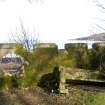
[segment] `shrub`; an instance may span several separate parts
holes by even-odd
[[[17,75],[13,75],[11,78],[11,88],[19,88],[20,87],[19,78]]]
[[[44,70],[42,69],[46,68],[47,64],[48,66],[49,61],[51,61],[54,57],[58,55],[58,47],[56,45],[49,47],[45,46],[45,48],[43,44],[39,44],[39,45],[35,50],[34,54],[35,60],[34,60],[36,64],[36,69],[39,70]],[[43,45],[43,47],[40,46]],[[46,45],[46,44],[45,43],[45,45]],[[48,43],[48,45],[49,45],[49,44]]]
[[[70,44],[66,44],[65,47],[66,51],[68,52],[69,58],[70,60],[71,58],[74,63],[75,61],[75,67],[80,68],[87,68],[89,62],[88,59],[88,53],[87,44],[81,43],[68,43]]]
[[[50,62],[53,58],[55,56],[58,54],[58,47],[54,44],[55,45],[51,44],[50,47],[46,46],[42,46],[45,44],[40,45],[42,44],[37,44],[37,46],[33,49],[31,50],[33,51],[26,51],[22,45],[21,44],[17,44],[17,51],[16,49],[17,54],[19,54],[24,60],[23,59],[24,73],[22,78],[21,78],[23,83],[21,84],[25,87],[27,87],[33,85],[31,84],[35,84],[35,81],[36,83],[39,77],[38,76],[42,73],[40,72],[45,72],[42,70],[45,70],[49,64],[49,60]]]
[[[5,80],[3,72],[0,72],[0,89],[6,88],[5,87]]]

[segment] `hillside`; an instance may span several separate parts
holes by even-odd
[[[87,37],[82,37],[75,39],[78,40],[86,40],[99,41],[105,41],[105,33],[101,33],[97,34],[94,34]]]

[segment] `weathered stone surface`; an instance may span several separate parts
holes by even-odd
[[[15,53],[16,49],[16,43],[1,43],[0,46],[0,59],[5,55],[9,53]]]
[[[6,60],[2,61],[4,60],[2,59],[4,55],[5,56],[7,54],[15,54],[16,50],[16,43],[0,43],[0,62],[1,60],[0,65],[0,71],[2,71],[6,74],[4,75],[12,75],[9,73],[18,72],[18,69],[19,71],[21,67],[21,63],[19,61],[18,63],[14,62],[15,63],[11,62],[6,63]],[[12,60],[7,60],[10,61]]]
[[[65,49],[66,49],[70,48],[68,49],[73,48],[82,48],[80,47],[85,48],[87,49],[88,48],[87,43],[66,43],[65,45]]]
[[[36,46],[36,48],[54,48],[59,47],[54,43],[38,43]]]
[[[70,83],[73,79],[74,80],[78,81],[76,80],[80,81],[89,82],[87,81],[92,82],[98,82],[102,83],[104,81],[95,80],[97,79],[92,77],[95,77],[91,75],[99,76],[98,75],[100,74],[96,72],[91,72],[87,70],[72,68],[67,68],[61,67],[60,70],[60,76],[59,91],[61,93],[68,93],[68,90],[66,88],[66,80],[70,80]]]

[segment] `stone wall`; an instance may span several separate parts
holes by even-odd
[[[65,49],[72,48],[81,48],[79,47],[83,48],[86,48],[87,50],[88,47],[86,43],[66,43],[65,45]]]
[[[16,49],[16,44],[14,43],[1,43],[0,46],[0,59],[5,55],[9,53],[15,53]]]

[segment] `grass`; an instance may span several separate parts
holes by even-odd
[[[0,105],[22,105],[19,100],[18,101],[15,94],[12,94],[8,91],[0,91]]]
[[[105,105],[105,92],[97,92],[99,93],[89,95],[85,97],[84,101],[84,105]]]
[[[69,90],[69,94],[65,95],[66,94],[59,94],[49,93],[38,87],[34,87],[34,89],[31,89],[33,88],[27,90],[23,89],[19,90],[19,88],[17,93],[12,92],[14,93],[11,94],[10,92],[6,92],[6,91],[1,94],[0,95],[0,105],[37,105],[35,104],[40,105],[105,105],[105,89],[103,92],[102,90],[104,89],[99,89],[99,91],[95,91],[95,89],[94,87],[82,86],[72,86],[70,83]],[[41,75],[47,74],[52,72],[55,65],[61,65],[59,66],[69,67],[73,68],[75,66],[75,62],[72,59],[68,58],[68,55],[66,51],[51,59],[47,59],[47,57],[45,56],[43,56],[43,59],[40,58],[39,61],[42,60],[41,64],[42,62],[42,64],[37,67],[41,67],[37,70],[36,68],[36,72],[33,68],[34,67],[29,67],[22,78],[19,82],[20,82],[24,83],[21,85],[24,87],[29,87],[34,85],[37,84],[38,80],[43,76]],[[88,76],[88,78],[94,77],[94,79],[96,79],[98,78],[97,74],[99,74],[94,72],[92,73],[91,74],[89,70],[85,70],[83,71],[86,77]],[[75,73],[79,71],[77,69],[77,71],[73,69],[72,71],[74,76],[76,76],[76,74]],[[79,75],[81,76],[81,73],[80,71],[80,75],[78,72],[77,74],[77,78],[78,76]],[[9,83],[9,79],[7,78],[8,81],[5,81]],[[37,63],[40,64],[40,62]],[[34,61],[33,63],[35,64]],[[46,59],[46,63],[45,61]],[[39,56],[38,57],[39,59]]]
[[[69,94],[65,95],[67,94],[59,94],[49,93],[38,87],[34,87],[27,89],[23,89],[19,90],[18,88],[17,92],[15,89],[15,92],[5,91],[0,91],[0,105],[105,105],[105,89],[101,87],[97,87],[89,86],[91,87],[79,85],[69,85]]]

